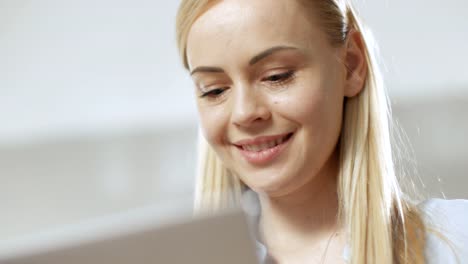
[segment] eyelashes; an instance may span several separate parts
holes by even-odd
[[[287,70],[289,71],[279,72],[281,73],[272,74],[266,77],[261,79],[261,82],[271,86],[283,86],[287,84],[292,81],[295,77],[295,71],[293,70]],[[224,95],[229,88],[230,87],[221,87],[217,88],[214,88],[208,91],[204,92],[199,96],[200,98],[217,99]]]
[[[222,95],[228,88],[226,87],[224,88],[216,88],[206,92],[203,92],[200,96],[201,98],[208,97],[212,98],[216,98]]]
[[[295,77],[295,73],[292,69],[288,71],[276,74],[273,74],[261,80],[264,82],[267,82],[274,85],[281,85],[286,83],[293,79]]]

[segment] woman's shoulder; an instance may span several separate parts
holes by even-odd
[[[443,199],[432,198],[425,201],[419,204],[418,207],[426,224],[430,227],[441,228],[446,231],[457,231],[461,234],[468,235],[468,200],[460,199],[455,199],[451,200]]]
[[[419,208],[425,211],[427,210],[432,211],[432,210],[447,211],[452,211],[455,213],[461,213],[456,211],[462,209],[467,209],[468,207],[468,200],[464,199],[448,199],[432,198],[424,201],[418,204]],[[468,211],[464,213],[468,214]]]
[[[466,263],[468,256],[468,200],[457,199],[455,200],[437,199],[429,199],[419,204],[418,207],[422,213],[422,216],[426,226],[426,249],[425,251],[427,263],[442,263],[446,264],[459,263]]]

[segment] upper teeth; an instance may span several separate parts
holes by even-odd
[[[284,138],[280,138],[275,140],[274,140],[260,144],[254,145],[242,145],[242,147],[244,150],[253,151],[259,152],[260,151],[274,147],[284,142]]]

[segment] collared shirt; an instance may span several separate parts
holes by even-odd
[[[438,234],[430,231],[426,233],[426,239],[425,258],[427,264],[468,264],[468,200],[457,200],[429,199],[417,205],[423,214],[423,219],[426,225],[438,231],[443,237],[438,236]],[[250,228],[253,235],[256,239],[255,243],[257,255],[261,264],[275,264],[274,260],[270,258],[267,247],[255,236],[258,234],[258,222],[260,215],[260,205],[257,194],[253,191],[249,189],[242,194],[242,206],[248,218]],[[342,257],[345,262],[349,264],[350,258],[350,247],[347,243],[343,250]]]

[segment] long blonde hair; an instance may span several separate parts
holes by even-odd
[[[348,0],[297,0],[319,17],[319,22],[329,37],[330,45],[344,45],[351,29],[360,32],[364,42],[368,71],[364,88],[357,96],[346,99],[345,104],[342,130],[340,140],[340,170],[338,192],[340,204],[339,217],[349,233],[348,242],[351,247],[351,264],[370,263],[390,264],[395,263],[407,264],[411,263],[424,264],[425,227],[421,215],[416,206],[404,199],[395,174],[390,141],[390,109],[372,48],[373,46],[368,34]],[[214,151],[200,134],[199,143],[199,164],[195,195],[195,210],[216,211],[239,203],[243,186],[241,180],[224,167]],[[188,33],[195,20],[218,1],[214,0],[182,0],[177,17],[177,41],[181,57],[187,70],[186,44]]]

